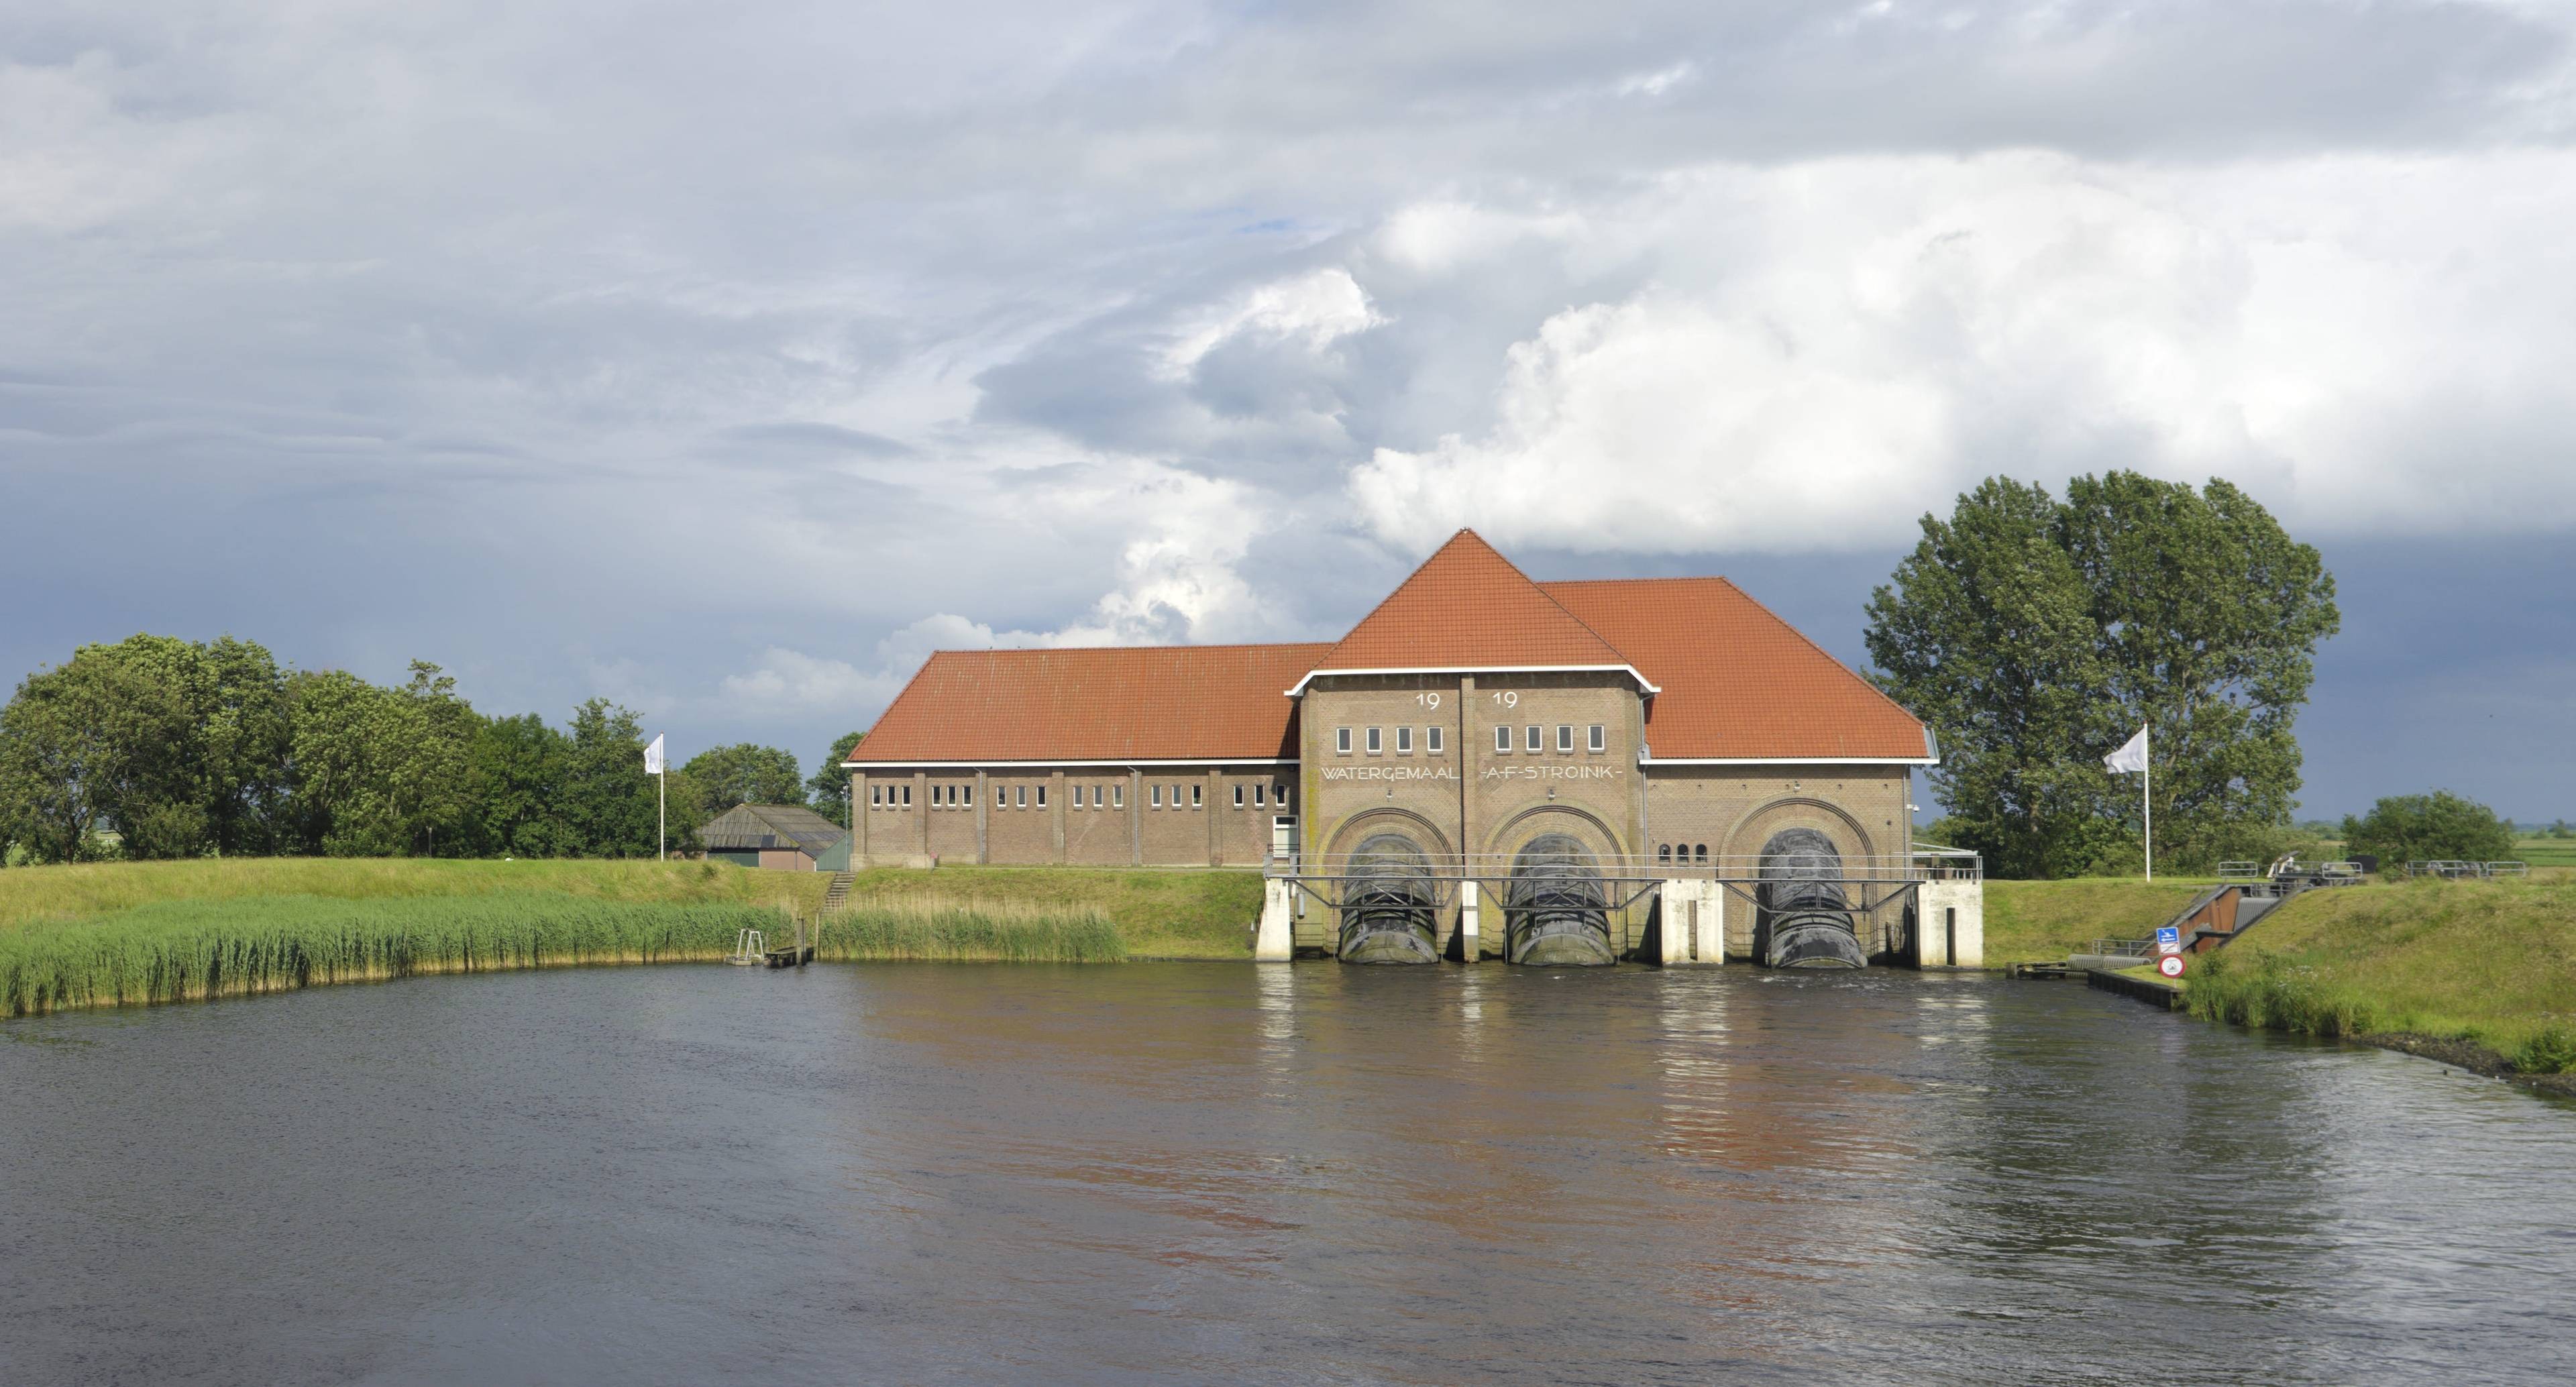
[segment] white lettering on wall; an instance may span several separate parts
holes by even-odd
[[[1584,765],[1508,764],[1486,767],[1481,774],[1484,779],[1512,779],[1593,780],[1620,778],[1625,776],[1625,767]]]
[[[1324,767],[1320,773],[1324,780],[1401,781],[1420,780],[1455,780],[1459,778],[1454,767],[1444,767],[1392,765]]]

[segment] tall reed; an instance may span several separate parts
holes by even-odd
[[[84,921],[31,924],[0,932],[0,1015],[19,1016],[70,1007],[183,1001],[435,972],[485,971],[596,963],[636,963],[719,958],[730,952],[741,928],[763,929],[776,941],[788,922],[776,910],[748,905],[623,902],[555,894],[349,900],[312,896],[158,903]]]
[[[2358,1036],[2389,1028],[2393,1019],[2356,989],[2324,980],[2314,969],[2271,954],[2257,954],[2248,959],[2232,959],[2225,953],[2207,955],[2185,986],[2185,1006],[2191,1013],[2204,1019],[2324,1037]]]
[[[882,896],[857,899],[824,919],[816,954],[824,959],[876,961],[1112,962],[1125,959],[1128,949],[1121,930],[1105,913],[1089,907],[1063,908],[1013,903],[964,902],[923,896]]]

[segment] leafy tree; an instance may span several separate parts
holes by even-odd
[[[467,818],[464,826],[471,849],[476,855],[539,858],[578,855],[581,843],[557,813],[558,787],[569,748],[568,740],[536,714],[488,719],[478,726],[467,756]]]
[[[2380,798],[2366,816],[2342,820],[2346,852],[2378,856],[2385,866],[2424,860],[2494,861],[2509,858],[2513,851],[2512,829],[2486,806],[2445,791]]]
[[[805,790],[796,758],[788,751],[745,742],[707,750],[692,758],[680,769],[696,783],[697,795],[711,812],[719,813],[740,804],[802,804]]]
[[[188,734],[188,712],[173,690],[124,662],[76,657],[70,664],[29,676],[0,714],[0,838],[9,839],[30,861],[74,862],[108,855],[100,834],[111,825],[148,848],[203,839],[203,812],[182,793],[164,750]]]
[[[557,814],[578,855],[613,859],[656,854],[657,788],[643,770],[644,739],[636,713],[595,697],[576,709],[557,784]]]
[[[846,828],[851,827],[849,794],[851,777],[842,765],[867,734],[864,730],[845,734],[835,740],[823,763],[806,783],[810,804],[815,811]]]
[[[1966,845],[1984,852],[1999,876],[2060,876],[2135,864],[2139,851],[2137,794],[2102,769],[2100,758],[2143,724],[2149,726],[2157,842],[2180,865],[2267,852],[2286,832],[2301,761],[2290,723],[2310,691],[2314,645],[2338,629],[2332,582],[2314,548],[2294,543],[2260,504],[2220,479],[2201,489],[2119,471],[2072,481],[2062,503],[2039,487],[1996,477],[1960,498],[1949,520],[1925,516],[1921,542],[1870,600],[1868,641],[1880,686],[1934,726],[1944,762],[1930,774]]]

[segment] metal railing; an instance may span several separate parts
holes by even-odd
[[[2152,953],[2154,942],[2148,939],[2127,939],[2097,938],[2093,943],[2092,953],[2097,956],[2110,957],[2135,957],[2144,960]]]
[[[1626,880],[1709,880],[1755,882],[1788,874],[1807,874],[1808,865],[1753,854],[1696,856],[1633,854],[1591,856],[1582,863],[1604,878]],[[1982,860],[1977,854],[1951,849],[1893,854],[1845,856],[1836,860],[1833,874],[1848,882],[1982,881]],[[1266,860],[1265,875],[1289,877],[1336,878],[1358,876],[1366,863],[1360,854],[1273,855]],[[1425,867],[1432,878],[1494,880],[1511,877],[1519,854],[1453,854],[1426,858]]]
[[[2429,876],[2446,879],[2481,879],[2501,877],[2527,877],[2530,872],[2528,863],[2520,861],[2478,861],[2435,859],[2408,862],[2406,870],[2409,876]]]

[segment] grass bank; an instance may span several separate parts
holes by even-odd
[[[2185,983],[2185,1004],[2203,1018],[2306,1034],[2360,1038],[2487,1069],[2546,1075],[2576,1070],[2576,880],[2424,881],[2310,892],[2293,900],[2227,948],[2196,963]],[[2481,1052],[2494,1062],[2472,1062]]]
[[[1985,886],[1984,960],[1990,968],[2025,962],[2057,961],[2089,949],[2098,937],[2143,938],[2181,912],[2209,883],[2125,878],[2039,881],[1988,881]]]
[[[422,974],[572,965],[721,959],[747,926],[785,943],[795,918],[815,918],[830,878],[702,863],[239,859],[216,862],[105,864],[0,870],[0,1017],[75,1007],[181,1001]],[[1093,962],[1139,957],[1242,958],[1249,952],[1245,926],[1260,908],[1260,879],[1252,872],[946,868],[861,873],[849,901],[824,921],[817,950],[823,959]]]

